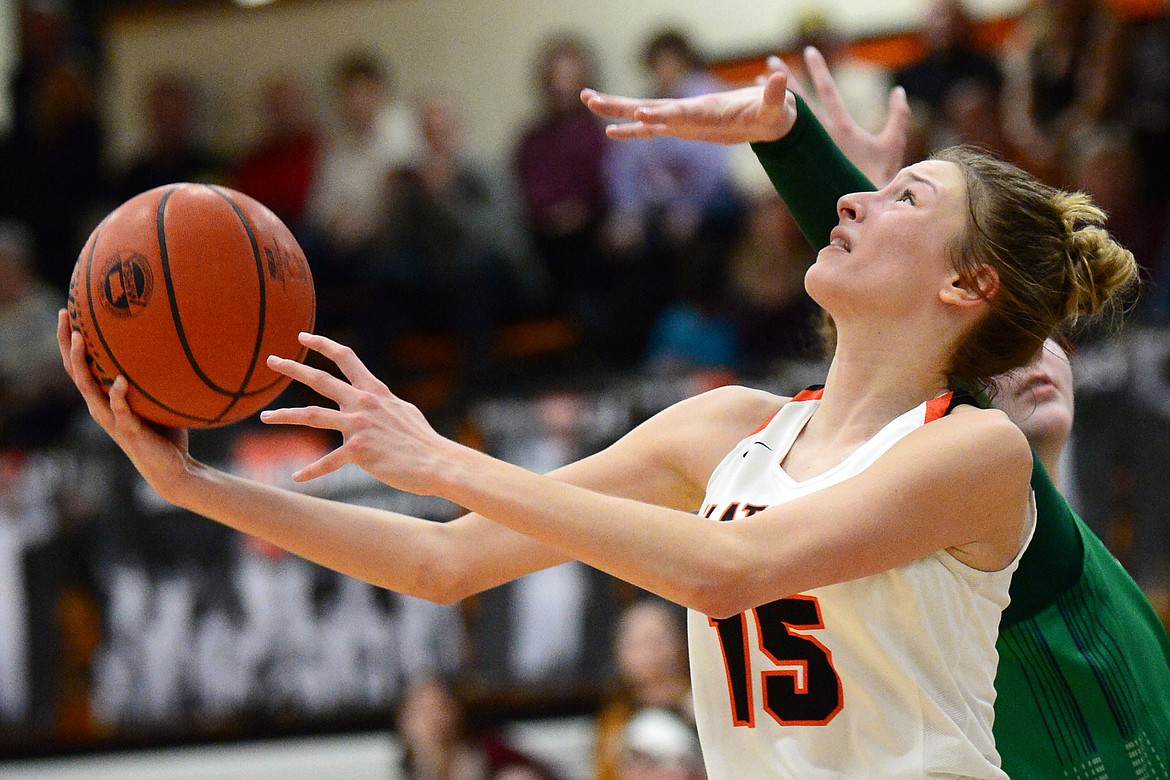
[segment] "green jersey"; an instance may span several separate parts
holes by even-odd
[[[1032,481],[1038,508],[1036,538],[1072,537],[1075,549],[1064,551],[1058,561],[1080,562],[1072,582],[1044,601],[1026,598],[1051,587],[1029,586],[1032,576],[1043,577],[1047,570],[1044,545],[1029,548],[1022,559],[1010,591],[1021,595],[1003,615],[997,647],[1000,657],[997,673],[994,732],[1005,770],[1012,778],[1168,778],[1170,769],[1170,639],[1140,588],[1095,534],[1076,516],[1037,462]]]

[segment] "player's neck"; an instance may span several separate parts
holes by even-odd
[[[814,418],[809,422],[810,432],[833,432],[833,438],[861,441],[869,438],[891,420],[922,403],[943,393],[948,389],[942,356],[921,351],[873,343],[851,348],[839,344],[827,376],[822,402]]]
[[[1058,491],[1063,491],[1063,484],[1061,464],[1061,457],[1063,446],[1063,441],[1046,441],[1034,440],[1032,445],[1039,459],[1052,482]]]

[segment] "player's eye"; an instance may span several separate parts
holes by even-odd
[[[916,204],[916,199],[914,194],[908,187],[897,197],[897,202],[906,202],[913,206]]]

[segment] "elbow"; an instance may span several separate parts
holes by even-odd
[[[750,541],[739,540],[729,544],[712,546],[720,551],[707,559],[705,565],[693,567],[696,573],[687,581],[685,597],[688,606],[714,619],[721,619],[734,616],[783,596],[799,592],[804,585],[790,568],[761,554]]]
[[[734,616],[750,609],[759,604],[753,604],[741,598],[730,597],[726,594],[713,594],[702,601],[703,606],[698,610],[709,617],[718,620]]]
[[[750,590],[750,572],[747,566],[733,561],[716,561],[709,566],[701,568],[701,574],[688,584],[686,599],[691,608],[714,619],[720,619],[732,616],[759,605],[752,600]]]
[[[475,593],[469,584],[464,571],[447,556],[438,556],[437,558],[421,568],[414,579],[416,596],[430,602],[441,605],[454,605]]]
[[[484,589],[473,583],[466,570],[444,563],[440,576],[433,578],[429,592],[424,598],[435,603],[443,605],[454,605],[480,592]]]
[[[388,565],[396,569],[378,578],[374,583],[383,588],[440,605],[453,605],[472,594],[472,588],[466,573],[459,563],[459,558],[449,553],[442,544],[419,544],[411,553],[409,560],[391,561]]]

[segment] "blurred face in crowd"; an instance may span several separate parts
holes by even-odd
[[[181,149],[188,144],[194,133],[196,105],[195,91],[193,86],[179,76],[158,78],[150,87],[146,99],[147,114],[153,134],[152,140],[157,150],[165,152]]]
[[[617,663],[621,676],[635,686],[655,680],[686,673],[685,638],[666,606],[651,602],[632,606],[622,617],[617,630],[616,645]]]
[[[574,47],[562,46],[551,52],[546,59],[543,80],[546,98],[550,110],[556,113],[574,112],[581,108],[579,95],[582,89],[590,85],[590,68],[584,53]]]
[[[970,32],[970,23],[961,0],[935,0],[928,9],[922,28],[922,35],[931,51],[946,51],[969,42]]]
[[[365,75],[353,76],[342,85],[339,97],[341,117],[346,127],[356,133],[363,135],[372,131],[384,100],[383,84],[378,79]]]
[[[307,89],[304,84],[292,77],[278,77],[264,86],[262,98],[266,126],[276,138],[294,135],[311,124],[312,111]]]
[[[399,726],[405,741],[408,745],[417,746],[432,744],[451,744],[459,738],[461,724],[461,713],[459,705],[451,691],[439,680],[427,680],[415,684],[406,692],[399,713]]]
[[[683,53],[667,48],[663,48],[656,52],[649,60],[650,71],[658,93],[662,96],[669,96],[674,95],[678,87],[691,69],[691,65]]]
[[[1033,361],[1027,365],[1000,378],[995,385],[996,393],[992,399],[995,406],[1005,412],[1035,446],[1043,442],[1063,444],[1071,429],[1074,412],[1073,380],[1070,360],[1064,349],[1054,339],[1048,339]]]
[[[446,97],[433,97],[423,101],[419,108],[422,133],[428,147],[437,152],[451,154],[458,150],[460,139],[460,119],[458,109],[454,101]]]

